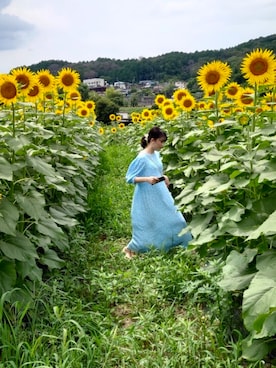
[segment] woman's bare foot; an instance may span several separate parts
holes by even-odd
[[[126,247],[124,247],[123,250],[124,254],[125,252],[125,257],[129,259],[133,258],[136,254],[136,253],[131,251],[131,250]]]

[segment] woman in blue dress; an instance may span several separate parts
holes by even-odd
[[[174,204],[174,200],[168,188],[169,184],[169,180],[167,176],[163,174],[163,166],[159,152],[167,138],[167,134],[158,127],[153,127],[146,136],[142,137],[141,144],[143,149],[130,164],[126,174],[126,182],[135,185],[134,196],[133,196],[131,213],[132,225],[132,238],[129,243],[123,250],[127,258],[132,258],[135,254],[147,251],[154,248],[166,251],[175,246],[180,245],[187,247],[188,243],[192,238],[190,232],[186,233],[180,237],[179,234],[187,225],[184,217]]]

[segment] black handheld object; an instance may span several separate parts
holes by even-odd
[[[165,180],[165,177],[163,176],[159,177],[158,176],[158,181],[155,183],[151,185],[153,185]]]
[[[164,181],[165,180],[165,176],[162,176],[158,178],[158,182]]]

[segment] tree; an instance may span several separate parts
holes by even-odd
[[[97,99],[96,104],[96,106],[95,110],[97,118],[97,120],[106,124],[110,122],[109,118],[110,114],[115,114],[119,112],[119,106],[112,101],[108,98],[103,96],[101,96]]]
[[[113,102],[117,105],[120,106],[124,106],[124,98],[122,94],[118,91],[116,90],[112,87],[108,88],[107,88],[105,93],[107,98]]]
[[[88,84],[82,83],[81,83],[78,89],[81,95],[83,101],[87,101],[89,98],[89,89],[87,85]]]

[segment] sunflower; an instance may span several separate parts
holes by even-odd
[[[254,102],[254,89],[249,87],[245,87],[247,88],[242,88],[236,101],[237,101],[238,105],[243,107],[248,106],[253,106]]]
[[[103,135],[105,132],[104,128],[100,127],[102,128],[99,128],[98,133],[101,135]]]
[[[162,108],[162,114],[165,120],[170,120],[174,119],[177,115],[177,113],[173,105],[174,104],[169,104],[171,105],[167,105]]]
[[[31,89],[33,84],[35,83],[34,79],[35,75],[32,71],[25,67],[21,68],[17,68],[12,70],[11,73],[15,78],[18,84],[18,87],[19,93],[25,96],[26,96]]]
[[[52,91],[55,87],[55,78],[51,73],[49,70],[43,70],[45,69],[38,71],[36,74],[38,79],[41,84],[44,91],[47,92],[48,92]]]
[[[166,98],[165,95],[161,94],[157,94],[155,98],[155,104],[159,107],[161,107]]]
[[[237,82],[231,82],[225,87],[225,91],[224,92],[226,97],[230,99],[234,99],[237,98],[239,92],[241,87]]]
[[[140,122],[140,118],[136,116],[133,116],[132,118],[132,122],[135,124],[139,122]]]
[[[110,121],[114,121],[116,119],[116,115],[113,113],[114,114],[110,114],[109,117]]]
[[[44,97],[45,101],[50,102],[54,102],[56,98],[56,95],[54,91],[50,91],[45,93],[44,92]]]
[[[2,75],[0,78],[0,102],[1,102],[8,105],[12,103],[16,102],[18,95],[18,85],[16,80],[14,76],[10,75]]]
[[[221,112],[225,115],[231,115],[232,111],[232,105],[228,103],[224,103],[222,104],[221,104],[220,108]]]
[[[67,92],[73,89],[76,90],[80,83],[80,78],[79,73],[75,71],[70,68],[62,68],[59,72],[56,78],[57,86],[59,88],[63,89],[63,91]]]
[[[274,83],[276,64],[275,56],[271,50],[256,49],[246,56],[243,60],[241,66],[241,71],[247,80],[250,85],[269,83]]]
[[[188,90],[184,89],[180,89],[176,90],[173,94],[173,98],[176,104],[181,105],[181,100],[186,97],[190,95],[190,92]]]
[[[124,129],[125,128],[125,124],[121,122],[118,126],[120,130],[121,129]]]
[[[67,98],[73,101],[73,102],[80,101],[81,99],[81,95],[79,91],[77,90],[73,90],[68,93]]]
[[[81,117],[88,117],[90,113],[90,110],[86,107],[84,106],[82,107],[77,110],[77,115]]]
[[[116,127],[112,127],[111,129],[111,133],[114,134],[117,132],[117,128]]]
[[[198,72],[197,80],[201,88],[207,93],[219,91],[227,82],[229,80],[231,73],[231,69],[229,65],[220,61],[213,61],[208,63],[200,68]]]
[[[36,83],[35,83],[29,91],[26,97],[26,100],[32,102],[36,102],[40,100],[43,96],[43,89],[40,83],[38,82]]]
[[[145,108],[145,110],[144,108],[141,114],[142,119],[145,120],[149,120],[147,121],[151,120],[152,116],[150,110]]]
[[[122,117],[121,115],[117,115],[116,117],[116,121],[119,122],[121,121]]]
[[[137,123],[140,122],[141,118],[141,114],[136,112],[132,112],[131,115],[131,119],[133,123]]]
[[[244,125],[248,125],[250,120],[250,116],[244,113],[243,113],[239,115],[237,121],[238,119],[239,124]]]
[[[267,103],[271,103],[275,104],[276,102],[276,94],[269,92],[267,92],[264,97],[264,101]]]
[[[207,106],[206,102],[204,101],[199,101],[197,104],[197,108],[200,110],[205,110]]]
[[[180,102],[179,100],[179,105],[181,109],[188,112],[192,111],[195,107],[196,106],[196,102],[195,98],[191,95],[190,94],[185,97],[182,98]]]
[[[93,100],[89,100],[85,102],[86,107],[90,110],[93,110],[94,111],[96,106],[95,102]]]

